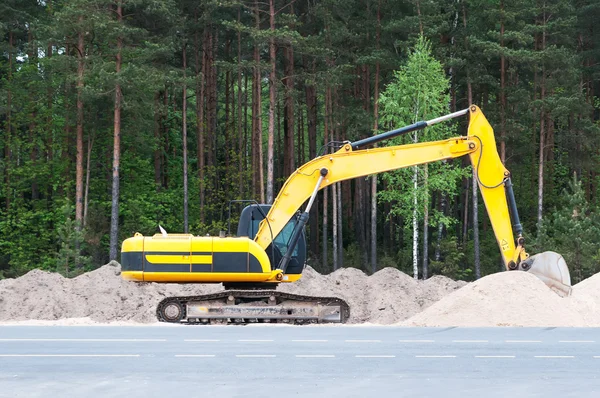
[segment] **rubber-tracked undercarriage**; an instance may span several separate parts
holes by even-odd
[[[160,322],[199,324],[222,324],[277,323],[299,324],[322,323],[345,323],[349,317],[350,311],[348,304],[342,299],[331,297],[319,297],[298,295],[270,290],[227,290],[217,293],[197,296],[179,297],[170,297],[163,300],[157,305],[157,317]]]

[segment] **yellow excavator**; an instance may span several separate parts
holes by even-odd
[[[509,171],[503,166],[498,153],[492,128],[479,108],[473,104],[467,109],[427,121],[420,122],[355,142],[346,142],[334,153],[317,157],[298,168],[287,180],[272,205],[254,203],[245,207],[241,213],[236,236],[228,236],[224,233],[217,237],[161,233],[147,238],[138,233],[123,242],[121,255],[122,277],[126,280],[140,282],[223,283],[225,289],[219,293],[188,297],[167,297],[157,305],[158,321],[181,323],[242,323],[265,322],[309,323],[346,322],[351,309],[344,300],[334,297],[319,297],[290,294],[275,290],[277,284],[297,281],[301,277],[306,257],[306,244],[304,232],[310,209],[319,190],[336,182],[416,165],[469,155],[470,159],[507,271],[517,270],[531,272],[563,297],[571,292],[570,272],[562,256],[551,251],[531,256],[526,253]],[[375,143],[468,114],[470,115],[468,135],[438,141],[374,148],[366,148]],[[305,211],[298,215],[300,207],[308,200]]]

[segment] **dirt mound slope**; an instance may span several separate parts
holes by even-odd
[[[96,270],[71,279],[65,278],[58,274],[37,270],[33,270],[19,278],[0,284],[0,321],[43,320],[56,320],[68,318],[88,318],[97,322],[130,321],[147,323],[156,321],[155,311],[157,303],[165,297],[172,295],[200,294],[213,292],[220,289],[218,285],[188,285],[145,283],[141,284],[124,281],[120,276],[120,265],[114,261]]]
[[[394,268],[385,268],[370,276],[355,268],[343,268],[327,275],[321,275],[308,265],[297,283],[279,285],[282,291],[306,295],[339,297],[347,301],[351,309],[350,323],[394,324],[409,326],[600,326],[600,273],[574,286],[571,297],[561,298],[533,275],[523,272],[506,272],[490,275],[470,284],[440,276],[418,281]],[[120,277],[120,264],[112,262],[95,270],[72,279],[65,278],[58,274],[35,270],[19,278],[0,281],[0,322],[28,321],[32,320],[81,322],[116,323],[123,322],[156,323],[155,309],[158,302],[166,297],[173,296],[206,294],[222,290],[221,284],[168,284],[127,282]]]
[[[101,323],[127,321],[146,323],[156,322],[155,310],[158,302],[168,296],[205,294],[223,290],[220,284],[175,284],[137,283],[125,281],[120,277],[120,265],[114,261],[95,270],[72,279],[65,278],[58,274],[38,270],[34,270],[19,278],[0,281],[0,322],[34,320],[58,320],[70,318],[84,318]],[[409,318],[464,284],[444,277],[435,277],[427,281],[417,281],[395,268],[386,268],[370,276],[355,268],[343,268],[329,275],[322,275],[307,265],[301,280],[293,284],[281,285],[280,289],[287,292],[319,296],[335,296],[345,299],[351,307],[350,323],[369,323],[390,324]]]
[[[342,268],[328,275],[321,275],[308,266],[299,281],[293,284],[281,286],[282,290],[292,293],[339,297],[347,301],[351,308],[350,323],[363,323],[368,322],[380,324],[391,324],[408,318],[421,311],[447,294],[463,286],[465,282],[460,281],[456,282],[448,278],[440,277],[433,281],[418,281],[395,268],[385,268],[370,276],[357,269],[351,268]]]
[[[445,297],[428,308],[410,319],[400,324],[406,326],[437,326],[441,327],[456,326],[484,327],[493,326],[592,326],[595,322],[586,315],[588,306],[576,296],[561,298],[547,287],[543,282],[533,275],[525,272],[504,272],[490,275],[468,285]]]

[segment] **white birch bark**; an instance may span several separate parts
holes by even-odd
[[[336,270],[338,269],[338,212],[337,189],[337,184],[333,184],[331,188],[332,188],[332,216],[333,248],[333,269]]]

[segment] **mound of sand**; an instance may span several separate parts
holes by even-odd
[[[445,327],[454,326],[477,327],[500,326],[595,326],[595,321],[589,317],[589,307],[582,299],[585,295],[582,289],[571,297],[561,298],[547,287],[543,282],[533,275],[525,272],[503,272],[487,276],[445,297],[425,310],[400,324],[404,326],[434,326]]]
[[[440,276],[435,276],[425,281],[418,281],[394,268],[386,268],[370,276],[355,268],[344,268],[323,276],[307,265],[301,279],[297,283],[280,285],[282,291],[306,295],[339,297],[347,301],[351,309],[350,323],[398,324],[404,326],[600,326],[600,273],[574,286],[572,296],[565,298],[559,297],[534,275],[523,272],[506,272],[490,275],[470,284]],[[213,293],[222,290],[221,284],[168,284],[127,282],[120,277],[120,265],[114,261],[96,270],[72,279],[65,278],[58,274],[35,270],[19,278],[0,281],[0,322],[31,321],[57,321],[77,324],[82,322],[117,323],[129,322],[146,323],[156,322],[155,310],[157,303],[165,297]]]
[[[166,296],[210,293],[221,289],[218,285],[188,285],[145,283],[141,284],[124,281],[120,276],[120,265],[114,261],[96,270],[71,279],[65,278],[58,274],[38,270],[34,270],[19,278],[11,280],[4,280],[0,287],[0,321],[45,320],[58,320],[68,318],[87,318],[97,322],[131,321],[147,323],[156,321],[155,309],[158,302]]]
[[[0,321],[47,320],[51,321],[74,318],[87,319],[98,322],[116,322],[129,321],[147,323],[156,321],[155,311],[157,303],[165,297],[213,293],[223,289],[220,284],[174,284],[140,283],[124,281],[120,276],[120,265],[114,261],[96,270],[71,279],[65,278],[58,274],[35,270],[19,278],[0,281]],[[350,323],[369,322],[383,324],[390,324],[409,318],[456,289],[463,286],[466,282],[456,282],[444,277],[434,277],[427,281],[417,281],[397,269],[386,268],[370,276],[355,268],[344,268],[328,275],[322,275],[307,266],[299,282],[279,286],[282,291],[315,296],[335,296],[345,299],[351,307]]]
[[[308,266],[299,281],[293,284],[281,286],[281,290],[292,293],[325,296],[333,296],[342,298],[350,305],[351,311],[349,323],[361,323],[368,322],[382,324],[391,324],[408,318],[421,311],[451,292],[463,286],[466,282],[460,281],[454,281],[445,277],[435,277],[426,281],[417,281],[404,273],[394,268],[385,268],[370,276],[357,269],[351,268],[342,268],[328,275],[321,275]]]

